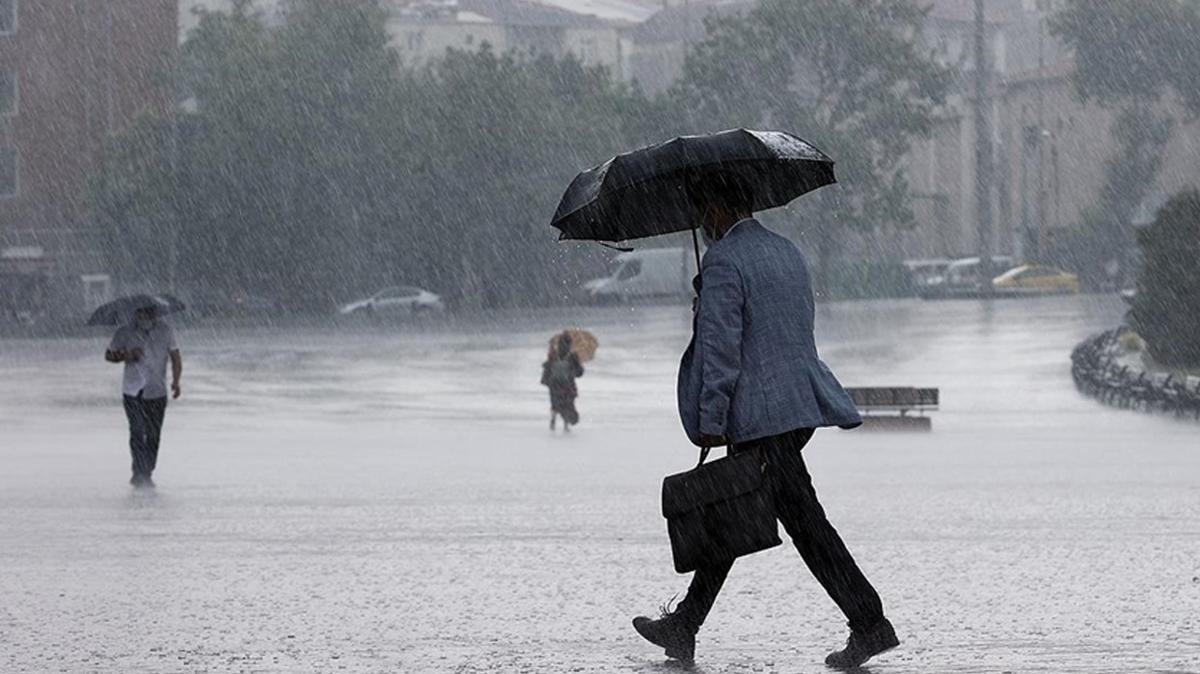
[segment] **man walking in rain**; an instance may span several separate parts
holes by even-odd
[[[690,359],[686,354],[679,375],[680,416],[691,441],[702,447],[729,446],[730,453],[755,452],[761,458],[775,513],[812,573],[848,619],[850,635],[844,648],[829,654],[825,664],[838,669],[854,668],[899,643],[878,596],[827,519],[812,484],[801,451],[819,426],[853,427],[862,423],[855,406],[834,376],[818,358],[813,332],[814,304],[806,263],[798,246],[752,219],[753,189],[734,173],[710,173],[688,183],[688,196],[701,216],[701,228],[709,247],[702,263],[698,305]],[[696,570],[685,599],[659,619],[634,618],[634,627],[645,639],[665,649],[668,657],[690,662],[694,657],[695,635],[709,613],[734,560],[712,560]]]
[[[124,363],[123,388],[124,409],[129,423],[132,464],[131,484],[136,487],[153,487],[152,474],[156,466],[161,432],[167,403],[166,366],[169,358],[172,372],[171,395],[177,399],[181,393],[182,358],[177,345],[173,329],[161,319],[155,305],[137,309],[133,323],[118,328],[105,355],[107,362]]]

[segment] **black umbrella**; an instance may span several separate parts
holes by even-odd
[[[159,315],[163,315],[178,312],[184,310],[186,306],[179,300],[170,294],[137,294],[116,299],[98,307],[92,314],[86,324],[90,326],[105,325],[123,325],[132,321],[138,309],[155,308]]]
[[[753,189],[755,211],[781,206],[808,192],[835,182],[833,160],[804,140],[785,132],[736,129],[709,135],[683,137],[621,155],[578,175],[564,194],[551,224],[561,231],[560,239],[580,239],[615,242],[694,229],[699,218],[687,197],[684,185],[695,176],[714,171],[735,172]]]

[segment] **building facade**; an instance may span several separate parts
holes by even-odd
[[[1023,0],[1009,4],[1002,15],[991,17],[1001,41],[993,46],[993,83],[987,99],[993,122],[992,250],[1025,261],[1043,261],[1047,253],[1067,241],[1068,231],[1082,224],[1087,209],[1096,203],[1105,181],[1105,165],[1118,147],[1113,137],[1114,111],[1078,100],[1072,80],[1074,65],[1069,55],[1047,30],[1046,19],[1056,6],[1051,0]],[[915,196],[916,227],[895,234],[899,249],[908,258],[974,255],[980,244],[976,211],[974,131],[970,85],[974,77],[972,64],[960,63],[959,95],[952,96],[930,138],[916,143],[905,164]],[[1162,170],[1145,202],[1132,206],[1148,219],[1164,196],[1198,183],[1194,177],[1200,173],[1200,126],[1168,101],[1165,109],[1174,121],[1171,139],[1165,150]]]
[[[392,3],[388,27],[394,46],[406,65],[419,66],[445,55],[448,49],[476,50],[486,43],[496,51],[551,55],[555,57],[574,55],[586,65],[608,67],[617,77],[626,78],[624,54],[627,48],[621,32],[622,23],[529,0],[400,0]]]
[[[695,0],[688,2],[665,3],[662,9],[641,23],[624,29],[626,41],[623,70],[626,80],[635,82],[647,94],[659,94],[668,89],[682,73],[687,53],[692,45],[706,36],[705,21],[709,19],[717,20],[750,11],[754,6],[754,0]]]
[[[0,279],[7,291],[0,293],[1,314],[24,314],[47,306],[64,311],[82,311],[87,303],[105,294],[104,261],[97,251],[103,249],[88,225],[87,192],[89,179],[103,166],[107,138],[145,112],[166,112],[171,98],[155,79],[165,70],[176,46],[177,4],[174,0],[0,0]]]

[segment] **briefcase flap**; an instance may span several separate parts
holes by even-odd
[[[706,505],[731,500],[760,488],[763,478],[761,463],[754,452],[746,452],[709,462],[691,470],[664,478],[662,494],[662,511],[665,518],[670,519],[678,517]]]

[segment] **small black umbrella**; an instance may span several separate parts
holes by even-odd
[[[91,326],[106,325],[123,325],[132,321],[137,311],[141,309],[153,307],[158,311],[160,316],[185,310],[185,306],[180,300],[169,294],[138,294],[119,298],[102,305],[95,310],[87,321],[87,325]]]
[[[781,206],[808,192],[835,182],[832,159],[805,141],[787,132],[735,129],[709,135],[680,137],[618,156],[576,176],[562,198],[551,224],[561,231],[560,239],[580,239],[615,242],[694,229],[699,218],[687,197],[684,184],[697,175],[713,171],[735,172],[754,189],[754,211]]]

